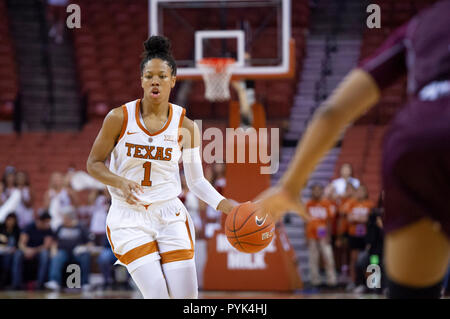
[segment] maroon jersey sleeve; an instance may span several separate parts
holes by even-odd
[[[372,55],[360,62],[359,67],[360,68],[371,74],[380,89],[386,88],[407,72],[406,59],[406,52],[405,37],[408,24],[404,24],[404,25],[396,29],[388,38]]]

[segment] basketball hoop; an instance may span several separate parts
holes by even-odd
[[[204,58],[198,62],[199,68],[201,70],[205,85],[205,98],[212,102],[222,102],[230,99],[229,83],[231,78],[233,66],[235,63],[235,59],[229,58]]]

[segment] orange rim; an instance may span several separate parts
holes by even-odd
[[[224,71],[226,67],[235,63],[236,61],[235,59],[231,58],[205,58],[201,60],[200,59],[199,64],[202,65],[210,67],[214,67],[217,73],[222,72]]]

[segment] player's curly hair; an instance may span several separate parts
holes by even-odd
[[[141,75],[147,62],[154,58],[158,58],[162,60],[166,61],[172,70],[172,75],[175,76],[177,69],[176,63],[172,55],[171,50],[171,44],[169,39],[163,36],[151,36],[143,43],[144,47],[144,51],[142,54],[142,60],[140,65]]]

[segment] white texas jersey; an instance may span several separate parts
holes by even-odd
[[[167,122],[160,130],[152,134],[146,129],[140,110],[140,100],[135,100],[122,106],[124,113],[124,122],[119,139],[111,154],[110,164],[109,168],[111,172],[140,184],[144,190],[143,194],[137,193],[136,196],[144,205],[175,198],[181,193],[181,186],[179,172],[179,161],[181,154],[181,147],[178,140],[179,132],[185,113],[185,109],[177,105],[169,103],[169,113]],[[119,188],[108,186],[112,198],[122,201],[126,201]]]

